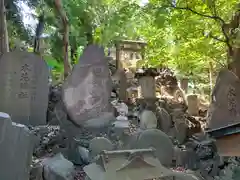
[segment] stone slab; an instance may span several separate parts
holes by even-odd
[[[1,158],[0,165],[0,179],[19,180],[24,180],[29,179],[29,175],[32,155],[33,151],[34,142],[33,141],[32,135],[29,130],[26,126],[20,124],[12,123],[11,119],[9,115],[5,113],[0,113],[0,160]]]
[[[160,162],[165,166],[170,166],[172,163],[173,158],[174,154],[174,148],[171,140],[168,136],[168,135],[161,131],[156,129],[148,129],[138,134],[140,135],[138,137],[136,140],[136,143],[131,146],[131,148],[135,148],[139,149],[144,148],[154,148],[156,151],[156,155]]]
[[[210,129],[214,129],[223,127],[232,124],[240,122],[240,82],[237,76],[230,71],[226,70],[221,70],[223,71],[220,71],[216,81],[215,87],[214,87],[212,95],[212,101],[210,105],[210,107],[208,111],[208,115],[207,119],[208,123],[207,127]]]
[[[89,142],[89,146],[91,157],[94,157],[98,155],[101,151],[106,150],[113,150],[113,148],[114,148],[112,143],[111,142],[111,141],[106,138],[102,137],[96,137],[94,138]]]
[[[158,123],[160,130],[161,130],[166,133],[168,133],[173,124],[172,119],[171,121],[171,117],[167,111],[163,108],[157,108],[157,112],[156,113],[158,121]]]
[[[152,129],[157,128],[157,121],[158,123],[156,115],[151,111],[149,110],[145,110],[141,113],[140,118],[140,128],[143,130],[148,129]]]
[[[1,98],[0,107],[0,111],[8,113],[11,117],[14,122],[23,124],[28,125],[42,125],[46,124],[46,115],[48,104],[48,94],[49,90],[48,85],[48,81],[49,71],[45,62],[41,58],[41,57],[33,53],[17,51],[13,51],[5,54],[1,56],[0,63],[0,100]]]

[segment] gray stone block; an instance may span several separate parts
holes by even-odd
[[[0,113],[0,170],[1,168],[0,175],[0,179],[7,180],[25,180],[29,179],[29,176],[30,166],[33,150],[33,144],[34,144],[31,132],[29,130],[26,126],[20,124],[12,123],[11,119],[9,115],[5,113]]]
[[[74,167],[73,163],[64,158],[64,156],[60,153],[53,157],[45,160],[43,163],[44,169],[44,179],[47,180],[73,180],[74,178]]]
[[[49,90],[48,85],[48,79],[49,71],[47,66],[44,60],[39,56],[34,53],[25,52],[17,51],[13,51],[5,54],[1,56],[0,61],[0,100],[1,98],[0,107],[0,111],[8,113],[11,117],[12,121],[23,124],[28,125],[42,125],[46,124],[46,115],[48,104],[48,94]]]

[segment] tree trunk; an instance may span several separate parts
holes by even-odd
[[[210,92],[210,96],[211,96],[213,88],[213,69],[212,62],[209,62],[209,78]]]
[[[0,56],[5,53],[8,52],[9,52],[8,34],[7,28],[6,17],[6,13],[5,9],[4,0],[0,0],[0,42],[1,40],[0,45]]]
[[[70,74],[71,70],[71,66],[69,60],[68,48],[69,46],[69,32],[68,19],[64,10],[61,3],[61,0],[55,0],[55,5],[56,9],[60,16],[62,21],[63,27],[63,46],[64,62],[64,78],[65,78]]]
[[[240,55],[239,40],[240,34],[238,28],[239,30],[240,20],[240,13],[238,10],[233,16],[230,22],[231,23],[225,24],[224,29],[225,33],[228,35],[230,42],[231,46],[232,47],[228,48],[228,56],[233,60],[230,62],[228,62],[228,66],[229,70],[233,71],[240,79]],[[238,42],[237,44],[233,42]]]
[[[77,49],[73,46],[71,46],[71,55],[70,53],[71,61],[71,65],[74,66],[75,65],[75,61],[77,57],[77,53],[76,55]]]
[[[94,39],[93,36],[92,32],[92,28],[93,27],[89,26],[86,33],[86,36],[88,44],[89,45],[93,44]]]

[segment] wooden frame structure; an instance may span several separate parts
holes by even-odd
[[[211,137],[214,139],[215,139],[215,143],[219,154],[221,156],[240,156],[240,145],[239,141],[240,137],[240,123],[233,123],[235,124],[228,125],[220,128],[208,130],[205,132]]]

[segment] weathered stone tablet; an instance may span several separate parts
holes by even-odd
[[[48,80],[49,72],[46,64],[41,58],[41,57],[33,53],[17,51],[3,54],[0,60],[0,100],[0,111],[4,112],[9,114],[14,122],[27,125],[42,125],[46,124],[46,115],[48,104],[48,94],[49,90],[48,85]]]

